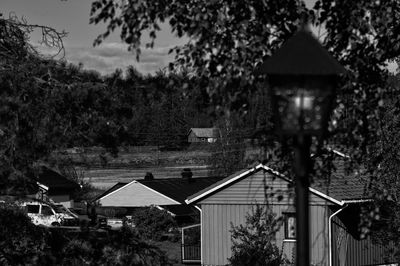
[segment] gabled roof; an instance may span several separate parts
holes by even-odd
[[[209,186],[222,179],[222,177],[202,177],[198,178],[191,178],[187,179],[181,178],[156,179],[150,180],[135,180],[145,186],[158,192],[172,199],[181,203],[181,204],[185,204],[185,199],[189,196]]]
[[[77,183],[73,181],[68,179],[59,173],[43,165],[40,169],[38,177],[38,183],[47,187],[48,187],[50,192],[54,191],[65,190],[72,190],[77,189],[80,187]]]
[[[190,135],[190,132],[193,132],[197,137],[202,138],[217,138],[218,136],[218,129],[216,128],[191,128],[189,132]]]
[[[336,169],[330,176],[329,180],[315,180],[313,184],[312,183],[312,188],[316,190],[340,201],[346,202],[362,200],[371,199],[370,195],[366,191],[366,183],[354,174],[346,174],[344,163],[341,161],[335,161],[334,164]]]
[[[331,202],[339,205],[343,205],[347,203],[363,201],[371,201],[370,197],[365,192],[365,185],[354,175],[345,175],[345,170],[343,164],[340,164],[337,168],[335,173],[332,173],[329,181],[315,182],[310,186],[309,190],[310,192]],[[192,195],[184,201],[188,204],[195,203],[247,177],[259,171],[263,170],[272,174],[288,182],[292,182],[292,181],[273,169],[263,164],[259,164],[254,167],[236,173]]]
[[[94,200],[91,200],[94,202],[111,193],[115,191],[128,184],[129,183],[123,182],[119,182],[117,183],[113,186],[105,191],[101,194],[97,196],[96,197]]]
[[[138,180],[134,180],[128,183],[123,183],[119,182],[109,189],[100,195],[96,197],[95,201],[100,200],[114,193],[118,193],[118,191],[125,188],[134,183],[138,183],[150,190],[167,198],[171,200],[181,204],[185,204],[185,199],[189,196],[205,188],[222,179],[222,177],[202,177],[198,178],[192,178],[188,179],[180,178],[155,179],[151,180],[146,180],[142,179]]]

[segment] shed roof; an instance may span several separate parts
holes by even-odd
[[[216,128],[191,128],[189,132],[189,135],[191,131],[192,132],[198,137],[203,138],[217,138],[218,136],[218,129]]]

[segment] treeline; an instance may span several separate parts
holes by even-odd
[[[159,146],[175,146],[184,145],[187,141],[187,133],[191,127],[211,127],[217,124],[217,115],[211,105],[211,100],[207,92],[206,87],[201,85],[201,80],[191,77],[189,73],[167,73],[159,71],[154,75],[143,76],[134,67],[130,67],[124,72],[118,69],[111,75],[103,76],[94,71],[84,70],[81,65],[75,65],[60,61],[35,57],[12,68],[3,66],[3,70],[0,74],[0,81],[2,85],[2,115],[13,113],[17,115],[10,102],[20,102],[23,108],[18,108],[18,119],[25,118],[26,126],[36,132],[29,141],[40,141],[36,138],[42,138],[47,143],[53,143],[59,147],[83,147],[99,145],[107,147],[152,145]],[[260,114],[255,109],[265,109],[259,99],[254,104],[254,112],[248,113],[245,126],[247,135],[257,124]],[[58,140],[49,142],[49,138]]]

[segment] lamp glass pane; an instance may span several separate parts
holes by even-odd
[[[329,103],[326,102],[330,95],[329,91],[322,91],[317,89],[289,88],[284,89],[281,87],[275,91],[275,104],[277,105],[278,117],[281,131],[292,134],[296,132],[303,132],[312,134],[317,133],[322,129],[326,110]]]

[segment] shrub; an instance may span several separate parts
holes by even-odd
[[[90,243],[84,240],[78,239],[73,239],[67,243],[63,250],[62,266],[63,265],[91,265],[93,261],[93,260],[97,259],[93,256],[93,249]]]
[[[231,231],[233,244],[232,247],[232,255],[229,261],[232,266],[259,266],[263,265],[276,266],[283,265],[288,262],[282,255],[275,243],[275,235],[281,226],[282,224],[281,219],[276,218],[276,216],[267,205],[267,207],[258,205],[252,209],[252,213],[246,216],[246,225],[233,226]]]
[[[132,218],[136,229],[142,238],[149,239],[158,241],[162,239],[163,235],[173,232],[178,227],[174,219],[167,211],[159,209],[155,207],[151,207],[149,208],[145,208],[138,210],[133,214]]]

